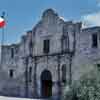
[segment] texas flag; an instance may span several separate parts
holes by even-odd
[[[0,17],[0,28],[3,28],[5,25],[6,24],[4,18],[2,17]]]

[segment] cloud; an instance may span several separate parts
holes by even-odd
[[[96,0],[98,8],[99,6],[100,8],[100,0]]]
[[[87,27],[96,26],[100,26],[100,12],[95,12],[97,13],[93,13],[82,16],[81,19],[83,23],[83,27]]]
[[[64,21],[69,21],[67,19],[61,16],[60,15],[60,19],[62,19]]]

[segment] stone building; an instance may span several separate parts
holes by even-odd
[[[100,27],[96,27],[86,28],[82,29],[82,25],[80,22],[64,21],[56,12],[51,9],[46,9],[48,10],[44,11],[39,22],[38,22],[32,30],[26,32],[26,35],[23,35],[19,43],[8,45],[3,45],[2,48],[2,55],[0,71],[0,93],[1,95],[12,96],[20,97],[39,98],[60,98],[62,92],[65,85],[65,84],[69,86],[74,80],[78,80],[82,74],[89,72],[91,70],[96,68],[100,66],[99,62],[100,56],[100,44],[99,46],[100,38]]]

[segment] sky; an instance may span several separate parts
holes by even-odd
[[[1,16],[3,11],[5,11],[6,15],[5,16],[7,24],[6,23],[5,32],[5,44],[14,43],[20,41],[22,35],[25,34],[26,31],[31,30],[40,19],[43,12],[45,10],[49,8],[55,9],[56,12],[62,17],[66,20],[78,21],[82,21],[83,23],[83,27],[100,26],[100,20],[99,22],[100,16],[100,0],[0,0],[0,14]],[[2,34],[2,29],[0,29],[0,34],[1,32]],[[0,42],[1,40],[1,34],[0,35]]]

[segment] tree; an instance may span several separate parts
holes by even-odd
[[[85,73],[82,77],[81,76],[79,81],[78,79],[78,81],[74,83],[75,84],[71,86],[70,90],[66,92],[64,96],[64,100],[100,100],[100,79],[99,75],[100,77],[100,72],[96,71],[92,70],[94,71],[90,71],[89,73]]]

